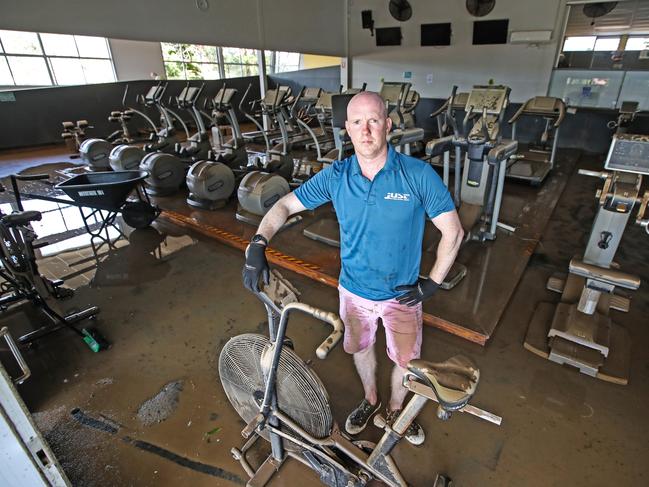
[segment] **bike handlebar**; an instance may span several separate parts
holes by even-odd
[[[323,360],[329,353],[339,342],[343,336],[344,326],[341,320],[335,313],[319,309],[305,303],[295,302],[286,305],[282,310],[282,316],[286,315],[293,310],[299,310],[331,325],[333,330],[325,340],[320,345],[316,350],[316,356]]]
[[[288,314],[293,310],[298,310],[310,315],[319,320],[328,323],[332,326],[333,330],[316,349],[316,356],[320,359],[324,359],[329,353],[339,342],[343,336],[344,326],[341,320],[335,313],[322,310],[314,307],[308,304],[296,302],[289,303],[280,309],[270,297],[265,292],[261,291],[255,294],[265,305],[280,315],[278,332],[282,333],[285,331]]]

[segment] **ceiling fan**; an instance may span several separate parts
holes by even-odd
[[[493,9],[495,5],[495,0],[466,0],[466,8],[468,12],[472,15],[476,17],[482,17],[490,13]]]
[[[389,0],[389,10],[392,17],[401,22],[406,21],[410,19],[412,15],[412,8],[408,0]]]

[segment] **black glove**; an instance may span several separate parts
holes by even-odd
[[[413,306],[431,297],[436,292],[440,285],[431,279],[429,278],[419,278],[415,284],[409,285],[402,285],[395,287],[396,290],[404,293],[396,298],[400,304],[405,304],[409,306]]]
[[[246,249],[245,254],[246,258],[242,273],[244,287],[249,290],[256,293],[260,291],[259,286],[259,279],[262,278],[265,284],[269,284],[269,266],[265,254],[266,246],[262,243],[250,243]]]

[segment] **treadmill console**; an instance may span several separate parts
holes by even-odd
[[[165,87],[162,85],[155,85],[150,88],[144,98],[145,98],[146,102],[151,103],[152,103],[160,99],[164,91]]]
[[[237,91],[235,88],[221,88],[213,98],[213,102],[218,105],[230,104],[231,101],[234,95]]]
[[[485,107],[488,115],[499,115],[507,105],[509,88],[505,86],[474,86],[467,100],[465,109],[467,113],[472,106],[473,113],[482,113]]]
[[[615,134],[613,138],[607,157],[605,164],[605,169],[613,171],[619,171],[645,175],[649,175],[649,136],[645,135],[623,134]]]
[[[290,93],[290,88],[286,86],[280,86],[275,89],[270,89],[266,91],[264,98],[262,103],[268,108],[274,109],[276,108],[286,101]]]
[[[635,101],[622,101],[619,111],[622,114],[633,114],[637,112],[638,111],[639,103]]]
[[[347,117],[347,106],[355,94],[335,94],[331,97],[332,111],[332,126],[336,128],[344,128]]]
[[[411,86],[411,83],[393,82],[383,82],[380,92],[380,97],[391,105],[396,105],[402,102],[402,99],[405,99]]]
[[[186,90],[185,95],[183,99],[185,103],[190,104],[195,103],[196,99],[202,90],[198,87],[189,86]]]

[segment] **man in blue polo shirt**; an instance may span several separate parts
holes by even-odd
[[[459,249],[463,233],[453,202],[445,186],[430,165],[420,160],[396,152],[386,141],[393,123],[386,113],[385,104],[377,93],[361,92],[352,98],[347,109],[346,127],[356,153],[347,159],[335,162],[276,203],[266,215],[247,249],[243,277],[245,287],[256,292],[260,276],[267,282],[268,272],[265,250],[268,242],[292,214],[332,201],[339,221],[341,240],[340,315],[345,325],[344,350],[351,353],[364,389],[364,398],[347,419],[345,428],[349,434],[357,434],[365,428],[370,418],[380,407],[376,382],[376,361],[374,346],[379,317],[385,330],[388,356],[395,363],[391,383],[391,395],[387,410],[388,421],[394,420],[400,412],[407,391],[401,383],[408,361],[420,357],[422,330],[422,302],[433,295],[451,267]],[[436,261],[427,278],[419,278],[422,242],[426,216],[440,231],[442,236],[437,250]],[[415,445],[423,443],[425,436],[422,428],[414,421],[406,433],[406,439]]]

